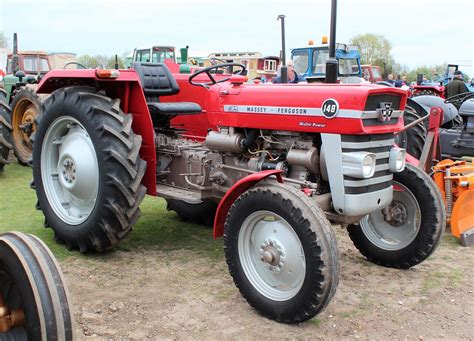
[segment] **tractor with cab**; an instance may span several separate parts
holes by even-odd
[[[315,82],[324,82],[326,75],[326,63],[329,57],[329,47],[327,44],[327,37],[323,37],[323,45],[319,46],[315,46],[313,40],[310,40],[307,47],[291,49],[291,56],[296,72],[304,78],[308,83]],[[338,43],[336,46],[336,58],[338,61],[338,79],[343,83],[359,83],[362,76],[361,70],[360,57],[357,46]]]

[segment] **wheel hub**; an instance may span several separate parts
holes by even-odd
[[[284,265],[284,254],[282,246],[275,240],[268,239],[260,246],[261,261],[265,263],[269,266],[269,270],[274,271],[280,271]]]
[[[65,182],[69,183],[71,184],[76,178],[76,170],[74,162],[71,158],[68,157],[67,156],[63,162],[62,173]]]
[[[0,292],[0,333],[5,333],[14,328],[20,326],[24,325],[25,321],[25,315],[23,309],[15,309],[11,310],[4,302],[2,294]]]
[[[384,209],[383,212],[385,221],[395,227],[399,227],[403,225],[407,222],[408,217],[408,213],[407,209],[403,203],[397,200],[393,200],[390,206]]]

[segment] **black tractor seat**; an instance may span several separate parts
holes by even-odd
[[[150,113],[154,122],[156,115],[165,116],[169,119],[177,115],[190,115],[202,113],[202,109],[199,104],[192,102],[168,102],[164,103],[159,101],[159,96],[168,96],[178,94],[180,90],[178,85],[175,79],[165,64],[161,63],[141,63],[135,62],[132,66],[139,75]],[[159,119],[160,123],[163,123],[163,119]]]
[[[191,115],[201,113],[202,111],[201,107],[197,103],[191,102],[147,102],[150,113],[155,113],[161,115],[169,116],[182,115]]]

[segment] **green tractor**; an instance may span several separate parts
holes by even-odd
[[[0,171],[3,170],[4,165],[8,163],[8,157],[10,149],[13,149],[16,156],[20,164],[27,165],[32,153],[32,146],[30,138],[36,128],[35,121],[36,116],[40,114],[41,102],[44,99],[36,94],[36,88],[41,78],[51,69],[48,54],[41,51],[18,51],[17,36],[15,32],[13,42],[13,53],[8,55],[7,60],[6,74],[3,78],[3,84],[0,97]]]

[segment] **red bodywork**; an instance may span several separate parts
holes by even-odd
[[[349,84],[345,85],[297,84],[243,84],[240,76],[234,76],[237,81],[221,83],[207,88],[188,84],[189,75],[174,74],[181,90],[179,94],[160,98],[161,102],[194,102],[199,104],[203,110],[203,114],[179,117],[171,122],[175,125],[182,124],[187,131],[186,137],[203,141],[209,129],[214,129],[218,126],[223,126],[318,133],[351,134],[377,134],[400,131],[403,127],[403,117],[399,118],[396,124],[390,124],[371,126],[364,126],[360,116],[364,110],[369,95],[380,94],[390,94],[400,96],[400,110],[404,110],[407,96],[406,91],[373,85]],[[105,90],[109,97],[121,99],[121,107],[124,112],[133,114],[133,131],[142,136],[143,141],[140,155],[147,163],[147,169],[143,181],[150,195],[156,195],[156,154],[153,126],[139,78],[134,70],[120,70],[120,75],[114,79],[102,79],[97,77],[96,70],[53,70],[46,75],[39,85],[37,93],[50,93],[62,87],[76,85],[88,85]],[[230,205],[237,196],[260,180],[278,172],[259,172],[242,179],[228,192],[221,202],[216,218],[215,236],[222,234],[223,220]],[[334,118],[328,119],[321,115],[292,113],[285,110],[304,109],[319,110],[327,98],[339,102],[340,114]],[[261,106],[273,109],[272,114],[258,111]],[[243,112],[237,108],[244,110],[257,110],[253,112]]]
[[[445,98],[444,93],[444,89],[445,87],[441,85],[437,86],[438,85],[419,85],[417,84],[412,87],[412,92],[413,96],[422,91],[429,91],[442,98]]]

